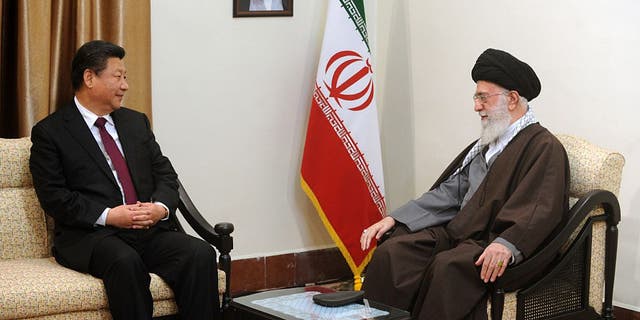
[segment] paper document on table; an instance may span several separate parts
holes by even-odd
[[[286,314],[299,319],[365,319],[388,315],[388,312],[363,305],[355,303],[339,307],[326,307],[315,304],[312,300],[312,296],[321,293],[314,291],[299,293],[252,301],[252,303]]]

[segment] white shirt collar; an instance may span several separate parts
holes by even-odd
[[[77,107],[88,127],[91,128],[94,126],[95,122],[99,116],[94,113],[82,105],[79,101],[75,95],[74,97],[74,101]],[[103,116],[102,117],[106,119],[108,123],[114,126],[114,123],[112,118],[110,114]]]

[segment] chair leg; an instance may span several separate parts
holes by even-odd
[[[605,294],[602,313],[603,319],[608,320],[612,320],[614,319],[612,302],[615,273],[616,260],[617,252],[618,234],[616,225],[612,225],[607,228],[606,238],[605,277]]]
[[[234,230],[234,226],[229,223],[219,223],[214,226],[215,232],[219,234],[220,244],[217,248],[220,253],[219,260],[219,268],[225,272],[226,278],[226,286],[221,303],[222,305],[222,312],[228,309],[231,298],[230,286],[231,276],[231,258],[229,253],[233,248],[233,239],[230,235]]]
[[[228,251],[224,250],[219,251],[221,254],[219,258],[219,263],[221,270],[225,271],[226,281],[226,286],[225,291],[223,295],[223,301],[221,301],[222,306],[222,310],[226,310],[229,306],[231,299],[230,287],[231,273],[231,258]]]
[[[505,294],[504,290],[500,288],[501,289],[496,289],[492,290],[491,295],[491,320],[502,320],[503,311],[504,305]]]

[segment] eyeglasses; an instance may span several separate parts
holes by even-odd
[[[482,103],[486,103],[488,98],[498,95],[505,95],[509,93],[508,91],[498,93],[490,94],[480,93],[479,95],[478,93],[473,95],[473,99],[474,101],[478,100]]]

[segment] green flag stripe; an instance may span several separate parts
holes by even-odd
[[[365,43],[369,52],[370,50],[368,40],[368,36],[366,26],[366,21],[365,17],[363,0],[340,0],[342,6],[348,14],[350,18],[353,22],[361,36],[362,39]]]

